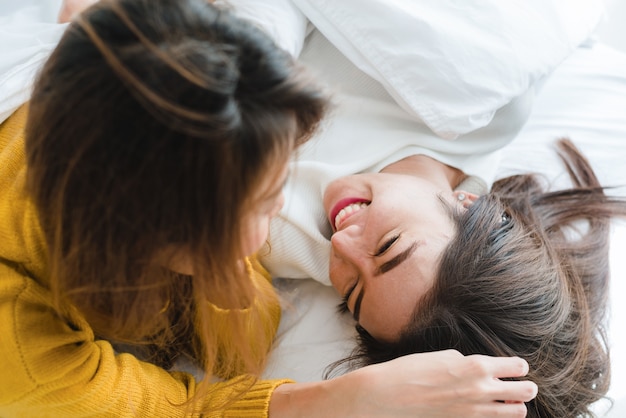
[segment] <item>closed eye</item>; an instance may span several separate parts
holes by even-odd
[[[375,254],[377,257],[382,255],[399,239],[399,235],[396,235],[391,238],[384,243],[378,250]]]
[[[337,312],[341,314],[344,314],[349,312],[348,303],[348,301],[352,293],[356,287],[358,283],[358,277],[357,280],[355,280],[354,284],[346,293],[342,298],[342,302],[337,306]]]

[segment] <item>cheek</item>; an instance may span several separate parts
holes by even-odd
[[[253,221],[252,219],[248,224],[242,243],[244,254],[251,255],[260,249],[268,238],[269,226],[270,217],[255,217]]]
[[[331,248],[329,264],[329,278],[333,287],[341,295],[344,290],[348,285],[345,283],[348,276],[348,273],[345,264],[340,260]]]
[[[283,207],[285,202],[285,197],[283,193],[282,192],[278,198],[277,198],[272,210],[271,210],[269,214],[269,218],[272,218],[278,215],[280,211]]]
[[[367,295],[362,302],[360,323],[373,336],[384,341],[396,341],[402,330],[409,322],[416,307],[419,299],[423,293],[423,289],[416,288],[412,286],[403,286],[390,282],[388,285],[378,289],[372,289]]]

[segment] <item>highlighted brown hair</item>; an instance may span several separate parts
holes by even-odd
[[[250,327],[232,319],[233,348],[217,359],[219,342],[205,322],[209,302],[221,308],[246,308],[255,300],[275,297],[261,292],[253,285],[241,262],[242,217],[257,203],[250,199],[257,187],[288,160],[296,146],[308,138],[323,115],[326,99],[301,68],[260,30],[203,0],[102,0],[78,17],[69,27],[38,77],[30,105],[26,142],[29,188],[37,205],[49,249],[50,285],[60,312],[68,301],[78,307],[100,338],[147,349],[149,360],[167,368],[182,350],[201,362],[208,376],[217,371],[227,376],[241,372],[258,373],[265,359],[248,341],[270,346],[262,327]],[[178,248],[193,258],[195,276],[179,276],[154,261],[167,249]]]

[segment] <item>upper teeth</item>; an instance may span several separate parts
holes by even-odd
[[[335,229],[339,230],[339,226],[343,220],[349,215],[358,211],[368,206],[370,204],[363,202],[358,203],[353,203],[348,205],[339,211],[335,218]]]

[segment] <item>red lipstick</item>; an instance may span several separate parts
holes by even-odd
[[[338,214],[342,209],[351,204],[356,203],[370,203],[370,201],[361,198],[349,197],[350,198],[345,198],[338,201],[332,208],[329,213],[329,223],[331,224],[333,231],[336,231],[335,226],[335,219]]]

